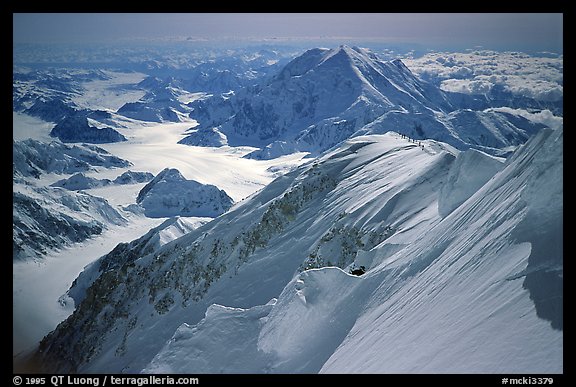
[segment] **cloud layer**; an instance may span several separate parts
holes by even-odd
[[[486,94],[490,92],[497,86],[515,95],[529,97],[537,100],[555,102],[563,99],[563,55],[545,54],[541,56],[533,56],[517,52],[499,52],[482,50],[476,51],[457,53],[438,52],[430,53],[416,59],[408,58],[403,60],[410,69],[423,78],[438,83],[443,90],[471,94]]]

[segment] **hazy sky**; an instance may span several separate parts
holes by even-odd
[[[187,14],[150,13],[144,14],[13,14],[13,43],[32,42],[41,43],[102,42],[134,38],[158,38],[174,36],[184,36],[210,38],[269,38],[334,37],[379,39],[393,43],[416,43],[420,45],[466,47],[481,46],[494,49],[522,49],[562,51],[563,14],[494,13],[490,14],[410,14],[404,13],[382,14],[345,13],[311,14],[230,13],[212,14],[191,13]]]

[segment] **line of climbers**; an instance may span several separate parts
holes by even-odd
[[[423,150],[424,150],[424,144],[422,144],[420,140],[413,139],[408,136],[401,133],[400,132],[401,137],[407,139],[408,139],[409,142],[412,142],[416,144]]]

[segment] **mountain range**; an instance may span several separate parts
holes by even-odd
[[[371,51],[356,47],[341,46],[334,49],[312,49],[291,61],[274,76],[237,91],[191,102],[189,106],[193,109],[189,115],[200,123],[179,143],[191,145],[215,144],[214,138],[224,137],[219,143],[233,146],[246,145],[262,148],[246,157],[266,159],[297,151],[305,151],[317,155],[350,137],[371,134],[380,134],[392,130],[416,139],[430,138],[448,143],[460,149],[473,147],[495,154],[503,154],[502,148],[519,145],[544,126],[513,114],[487,110],[476,111],[458,108],[452,95],[414,75],[400,60],[382,61]]]

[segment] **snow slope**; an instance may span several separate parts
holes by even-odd
[[[423,237],[421,241],[398,253],[365,278],[366,282],[375,281],[376,290],[367,296],[365,309],[338,349],[323,366],[320,372],[492,372],[515,373],[561,373],[563,369],[562,292],[563,131],[544,130],[519,150],[506,164],[505,168],[466,202]],[[393,347],[395,351],[382,351]]]
[[[486,154],[480,151],[474,149],[470,149],[459,154],[451,168],[445,184],[441,187],[438,202],[438,209],[441,216],[445,216],[455,209],[471,196],[503,167],[504,159],[500,159]]]
[[[498,174],[444,220],[433,226],[418,240],[390,256],[385,248],[389,239],[370,251],[378,263],[362,277],[352,276],[337,268],[329,267],[302,272],[289,282],[273,305],[255,306],[244,310],[215,305],[209,307],[203,320],[194,327],[183,324],[143,372],[240,372],[403,373],[563,373],[562,296],[562,131],[545,130],[520,149]],[[235,332],[240,332],[244,339],[239,339]]]
[[[562,118],[519,109],[454,110],[457,100],[415,77],[400,61],[384,62],[368,51],[344,46],[334,50],[315,49],[296,59],[273,77],[256,83],[248,73],[250,88],[184,103],[194,95],[149,79],[149,93],[137,103],[139,89],[105,102],[114,92],[108,72],[41,76],[32,88],[26,74],[15,75],[14,109],[57,121],[74,112],[78,101],[90,110],[96,100],[105,110],[80,112],[91,132],[104,125],[115,127],[114,137],[128,140],[96,147],[87,145],[35,144],[31,140],[14,143],[15,228],[18,238],[33,240],[17,223],[36,230],[39,223],[77,225],[82,235],[106,222],[107,247],[86,253],[99,238],[47,255],[95,260],[76,280],[67,297],[59,297],[82,266],[46,263],[49,286],[36,283],[26,290],[26,283],[43,275],[16,261],[14,303],[20,325],[13,331],[17,348],[29,347],[71,312],[72,298],[78,309],[44,340],[36,358],[45,370],[70,372],[482,372],[562,372]],[[130,185],[87,188],[89,195],[44,187],[60,178],[55,174],[82,172],[86,182],[113,180],[132,163],[137,169],[156,173],[175,167],[187,178],[226,190],[237,203],[230,212],[196,230],[204,221],[178,218],[151,220],[119,209],[139,212],[134,203],[143,184],[125,176]],[[394,133],[373,135],[396,130],[417,138],[432,137],[463,149],[469,146],[505,156],[544,125],[558,127],[558,131],[542,131],[505,162],[479,151],[459,152],[450,145],[427,139],[418,144]],[[47,140],[51,125],[14,113],[24,131],[12,134],[15,140],[31,137]],[[255,195],[247,197],[302,159],[303,153],[271,159],[297,151],[319,152],[331,148],[327,155],[281,177]],[[186,122],[155,125],[109,112],[125,103],[135,108],[135,117]],[[77,87],[82,77],[101,84],[100,96]],[[117,233],[115,212],[140,232]],[[359,265],[369,269],[361,278],[347,274]],[[183,115],[190,107],[201,125],[197,127]],[[132,243],[121,243],[143,234],[145,225],[160,225]],[[125,92],[140,74],[132,79],[116,83]],[[32,314],[41,321],[36,330],[25,317]],[[223,89],[234,81],[223,71]],[[42,203],[47,213],[33,208],[31,203]],[[20,341],[20,331],[34,332]]]

